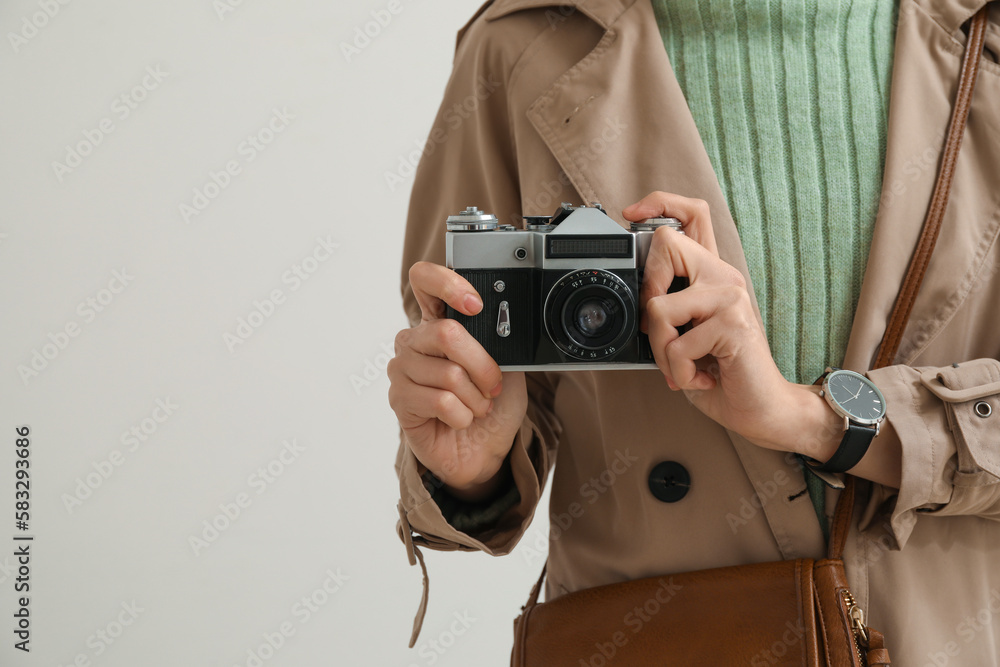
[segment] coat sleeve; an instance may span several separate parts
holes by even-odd
[[[471,205],[492,213],[505,223],[521,216],[519,179],[507,105],[507,79],[519,55],[517,42],[490,39],[482,19],[474,21],[460,36],[453,70],[445,94],[416,171],[407,220],[402,266],[402,293],[404,307],[412,327],[420,322],[420,312],[407,278],[409,269],[417,260],[445,264],[445,219]],[[400,485],[397,532],[404,544],[411,565],[423,561],[418,546],[439,550],[479,550],[494,555],[507,554],[518,542],[531,521],[554,457],[559,429],[553,410],[554,380],[551,374],[527,373],[528,409],[508,456],[511,470],[510,485],[499,493],[500,500],[506,499],[509,508],[486,525],[459,531],[448,521],[434,497],[435,481],[401,437],[395,466]],[[417,635],[426,605],[427,574],[424,568],[425,595],[414,628],[411,647]]]
[[[891,508],[890,524],[899,549],[904,546],[919,516],[948,515],[972,515],[1000,521],[1000,361],[992,358],[982,358],[944,367],[914,367],[895,365],[866,372],[884,394],[888,410],[884,430],[879,437],[898,438],[902,451],[902,479],[899,491],[875,484],[866,515],[872,516],[880,512],[879,508]]]

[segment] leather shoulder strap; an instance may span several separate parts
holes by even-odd
[[[546,562],[542,569],[540,576],[536,583],[531,590],[528,601],[522,608],[522,612],[536,605],[541,591],[542,584],[546,574],[547,568],[547,559]]]
[[[905,328],[939,234],[943,218],[949,199],[954,172],[969,113],[973,93],[981,60],[989,6],[988,2],[972,19],[960,76],[958,90],[948,130],[943,157],[922,232],[895,303],[873,368],[881,368],[893,363]]]
[[[855,490],[855,480],[853,476],[847,475],[845,479],[845,486],[839,496],[832,526],[830,532],[828,548],[828,558],[842,560],[853,513]]]

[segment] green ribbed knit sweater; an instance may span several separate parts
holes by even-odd
[[[896,6],[892,0],[651,0],[665,47],[738,228],[768,339],[778,368],[790,382],[811,383],[830,365],[841,365],[868,255],[881,187]]]

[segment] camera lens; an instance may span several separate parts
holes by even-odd
[[[621,278],[609,271],[598,269],[585,269],[566,274],[552,287],[547,297],[543,311],[545,327],[553,343],[566,355],[580,360],[593,361],[610,358],[626,345],[635,332],[637,306],[631,290]]]
[[[605,331],[613,320],[613,315],[609,313],[610,305],[607,300],[594,298],[583,302],[576,308],[575,317],[576,329],[585,337],[596,337]]]
[[[588,351],[604,351],[609,347],[617,348],[616,341],[624,335],[627,324],[624,314],[625,303],[613,287],[597,282],[580,286],[570,293],[563,306],[561,317],[561,329],[571,347],[578,347]]]

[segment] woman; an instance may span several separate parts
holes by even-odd
[[[1000,665],[1000,342],[1000,246],[1000,66],[984,57],[940,239],[893,364],[869,372],[925,216],[947,127],[962,55],[962,25],[985,3],[980,0],[903,0],[893,12],[874,2],[758,3],[649,0],[499,0],[486,4],[460,34],[455,67],[414,185],[404,252],[403,295],[412,327],[399,333],[389,396],[404,433],[396,463],[401,485],[399,532],[414,563],[418,547],[507,554],[524,534],[550,469],[553,475],[547,597],[656,574],[822,555],[841,476],[813,475],[794,453],[827,463],[842,441],[844,424],[811,384],[830,365],[863,372],[885,395],[888,416],[852,474],[862,483],[845,559],[851,588],[900,665]],[[444,219],[472,204],[516,225],[522,215],[548,214],[560,201],[599,202],[620,222],[658,216],[680,217],[687,235],[657,234],[642,295],[644,321],[660,372],[503,373],[461,327],[443,318],[444,302],[469,315],[481,306],[475,291],[444,265]],[[673,274],[690,276],[692,298],[663,294]],[[986,51],[1000,54],[1000,32],[994,7]],[[664,486],[663,469],[690,482]],[[680,337],[675,327],[692,318],[696,326]]]

